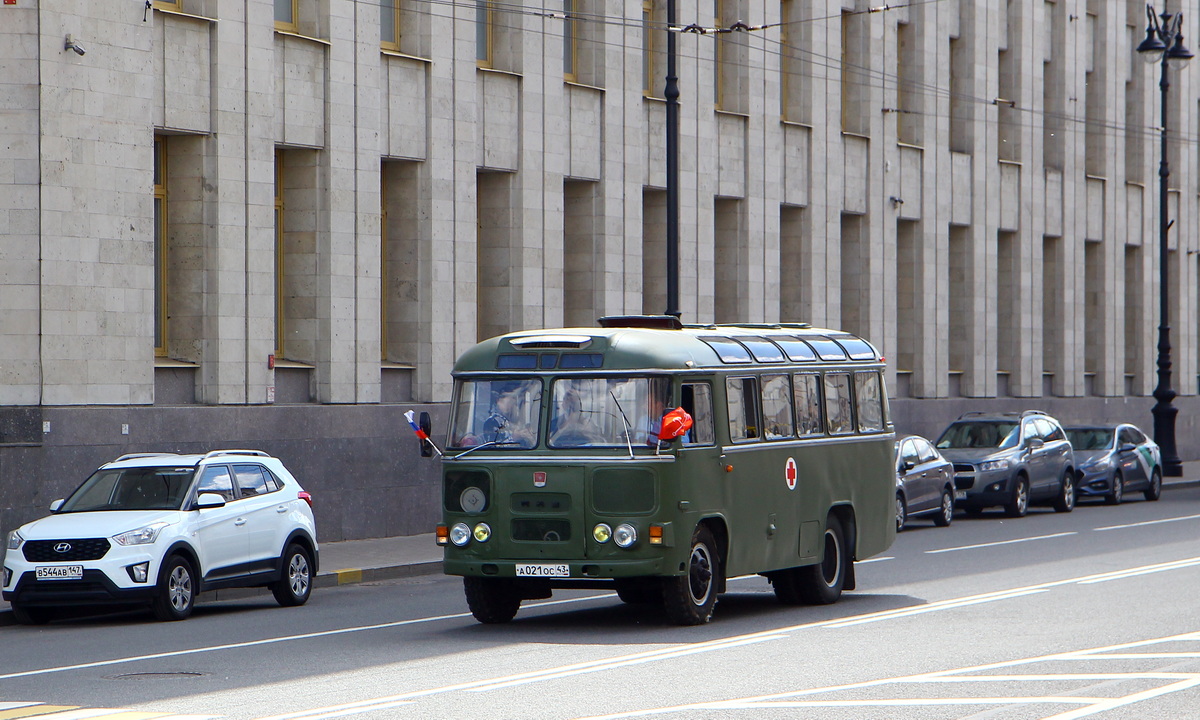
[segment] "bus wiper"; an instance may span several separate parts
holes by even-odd
[[[631,459],[635,458],[631,441],[632,431],[631,426],[624,411],[614,393],[610,390],[610,394],[620,413],[625,429],[625,437],[629,453]]]
[[[493,440],[470,448],[454,456],[450,459],[456,460],[477,450],[492,446],[503,445],[519,445],[519,441],[509,440]]]

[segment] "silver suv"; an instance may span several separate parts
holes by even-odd
[[[1057,512],[1071,512],[1076,500],[1073,448],[1059,422],[1041,411],[1030,410],[1019,413],[994,413],[968,412],[948,426],[936,443],[938,450],[955,465],[956,506],[975,516],[991,506],[1002,506],[1009,517],[1023,517],[1032,502],[1049,502]]]

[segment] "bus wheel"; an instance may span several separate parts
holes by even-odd
[[[665,578],[663,582],[663,597],[665,610],[669,621],[679,625],[698,625],[710,622],[715,606],[720,574],[720,563],[716,551],[716,544],[712,534],[705,526],[699,524],[693,534],[686,575]]]
[[[521,597],[510,579],[498,578],[464,577],[464,589],[469,609],[474,617],[481,623],[490,624],[507,623],[515,617],[521,601]]]
[[[662,603],[663,593],[661,585],[656,578],[628,578],[616,580],[615,588],[618,596],[624,603],[645,605]]]
[[[804,604],[821,605],[834,603],[840,598],[848,572],[849,560],[843,527],[838,517],[831,514],[828,518],[824,538],[824,548],[821,562],[813,565],[797,568],[797,591],[799,598]]]

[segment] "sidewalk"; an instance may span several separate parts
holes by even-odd
[[[314,588],[441,573],[442,549],[436,545],[433,533],[420,535],[321,543],[320,548],[320,569],[315,580]],[[1200,484],[1200,461],[1183,462],[1183,476],[1179,478],[1165,478],[1164,488]],[[235,589],[202,594],[198,601],[202,603],[266,593],[266,589]],[[0,626],[15,624],[8,603],[0,599]]]

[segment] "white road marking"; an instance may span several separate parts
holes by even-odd
[[[1126,529],[1166,523],[1190,520],[1200,519],[1200,515],[1183,516],[1128,524],[1117,525],[1094,528],[1093,530],[1098,532],[1119,529]]]
[[[860,565],[878,562],[893,560],[896,558],[892,556],[881,556],[879,557],[869,558],[865,560],[857,561],[856,564]]]
[[[656,715],[681,714],[699,710],[719,711],[837,707],[845,708],[997,705],[1078,704],[1082,707],[1044,717],[1043,720],[1075,720],[1133,704],[1200,686],[1200,673],[1159,672],[1101,673],[1078,673],[965,675],[1000,669],[1050,662],[1130,659],[1172,659],[1179,653],[1130,653],[1114,652],[1165,643],[1200,642],[1200,632],[1178,635],[1111,646],[1059,653],[1017,660],[863,682],[721,701],[686,704],[587,717],[579,720],[618,720]],[[1029,694],[1009,697],[887,698],[825,700],[812,698],[819,695],[895,685],[957,683],[1015,682],[1060,682],[1066,680],[1084,680],[1114,682],[1144,681],[1136,684],[1144,689],[1146,680],[1172,681],[1159,686],[1118,697],[1035,695]]]
[[[924,552],[927,554],[938,554],[957,551],[984,548],[1050,539],[1069,536],[1078,534],[1072,531],[1040,536],[1030,537],[996,542],[954,547],[935,550],[928,550]]]

